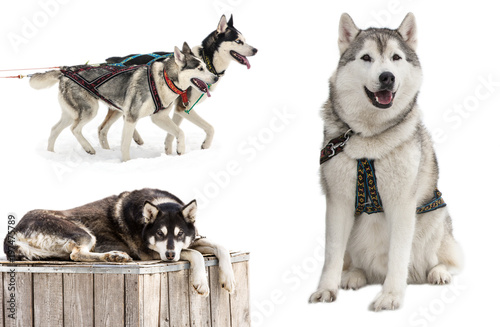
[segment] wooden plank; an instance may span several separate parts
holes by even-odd
[[[143,302],[144,322],[144,326],[158,326],[160,317],[160,278],[161,278],[160,274],[147,274],[143,275],[144,281]]]
[[[25,267],[31,265],[16,265],[8,269],[13,271],[11,272],[6,272],[2,274],[3,280],[3,297],[5,301],[7,301],[11,298],[11,294],[13,294],[15,301],[12,310],[9,310],[10,306],[7,302],[2,302],[5,306],[3,311],[4,315],[4,322],[5,326],[26,326],[30,327],[33,326],[33,315],[32,296],[33,292],[32,287],[32,275],[29,273],[20,273],[15,271],[17,266],[21,266]],[[12,313],[13,310],[14,315],[9,317]]]
[[[168,272],[169,278],[169,302],[170,324],[171,326],[180,327],[190,327],[189,310],[189,288],[191,287],[189,281],[189,270],[180,270],[182,271]]]
[[[50,326],[52,327],[63,326],[63,282],[61,273],[53,273],[49,274],[33,274],[33,299],[34,315],[33,319],[35,327],[42,327]]]
[[[143,310],[143,275],[138,275],[128,274],[124,276],[125,280],[125,327],[144,327],[143,319],[144,321]]]
[[[190,310],[189,308],[190,316],[190,323],[192,327],[211,327],[210,310],[210,296],[204,297],[200,296],[192,286],[188,285],[189,294]],[[208,267],[205,267],[206,272]],[[210,286],[210,280],[209,283]]]
[[[210,295],[211,309],[211,318],[212,326],[221,327],[231,327],[230,310],[230,301],[229,292],[228,292],[220,286],[219,279],[219,266],[213,266],[209,268]]]
[[[169,277],[169,273],[161,273],[160,280],[160,322],[159,327],[170,327],[169,302],[169,282],[168,284]]]
[[[231,317],[231,326],[245,327],[251,325],[250,311],[249,294],[248,271],[248,260],[243,262],[235,263],[232,265],[235,276],[236,282],[236,287],[234,293],[230,295]]]
[[[93,312],[94,308],[93,297],[93,274],[70,274],[66,273],[63,274],[64,296],[64,326],[87,327],[93,327]]]
[[[124,325],[125,303],[125,296],[124,292],[125,288],[125,279],[123,274],[94,274],[94,317],[95,327],[109,327],[122,326]]]

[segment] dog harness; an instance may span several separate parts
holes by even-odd
[[[363,213],[371,214],[380,212],[384,212],[382,201],[378,191],[375,170],[374,160],[365,159],[357,159],[357,177],[356,192],[355,217]],[[347,132],[329,141],[325,147],[321,150],[320,161],[321,165],[343,151],[343,148],[353,132],[350,128]],[[435,189],[433,198],[427,203],[416,208],[416,213],[421,214],[429,212],[440,208],[446,206],[442,194],[439,190]]]
[[[61,68],[61,73],[89,92],[108,104],[119,110],[123,110],[119,106],[110,99],[100,93],[98,88],[107,82],[120,75],[127,72],[132,72],[143,67],[147,67],[147,72],[149,89],[155,105],[155,109],[154,113],[166,108],[162,104],[156,84],[152,75],[152,66],[151,64],[157,60],[166,58],[173,54],[169,54],[161,56],[157,55],[154,59],[143,65],[125,66],[123,63],[133,59],[132,57],[125,59],[123,62],[115,64],[103,64],[96,66],[83,65]],[[164,70],[163,74],[169,88],[174,92],[182,96],[183,102],[187,102],[187,96],[186,91],[182,91],[176,87],[168,77],[165,70]],[[103,74],[91,80],[85,78],[85,73],[93,71],[94,70],[101,70]]]

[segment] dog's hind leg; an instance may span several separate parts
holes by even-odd
[[[191,248],[200,252],[204,254],[212,254],[216,256],[219,262],[219,282],[222,288],[226,289],[231,294],[235,288],[236,282],[235,283],[234,273],[232,269],[231,260],[229,251],[222,246],[208,240],[204,238],[202,238],[195,241],[191,246]]]
[[[110,108],[108,108],[108,112],[104,120],[98,128],[99,141],[103,149],[110,149],[107,137],[108,132],[111,126],[122,116],[123,116],[123,112]],[[139,145],[145,144],[137,130],[135,128],[133,136],[134,141]]]
[[[197,126],[204,130],[206,134],[206,137],[201,147],[203,149],[208,149],[211,145],[213,140],[214,134],[214,129],[212,125],[211,125],[202,118],[193,110],[192,110],[188,113],[184,112],[186,111],[175,112],[176,115],[180,115]]]
[[[53,152],[54,152],[55,141],[63,130],[74,122],[74,118],[68,113],[63,109],[60,120],[52,127],[50,135],[48,142],[47,150]]]

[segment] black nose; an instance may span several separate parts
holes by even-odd
[[[214,83],[216,83],[219,79],[219,77],[215,76],[214,79]]]
[[[258,49],[254,48],[253,47],[253,51],[252,49],[254,56],[258,51]]]
[[[379,80],[381,85],[381,89],[387,89],[392,90],[393,87],[395,82],[395,76],[390,72],[384,72],[379,76]]]
[[[165,253],[168,260],[173,260],[175,257],[175,251],[166,251]]]

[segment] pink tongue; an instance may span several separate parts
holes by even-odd
[[[250,70],[251,66],[247,58],[245,57],[241,57],[245,63],[247,67],[248,70],[249,68]]]
[[[374,94],[378,103],[383,104],[385,105],[390,103],[392,100],[392,92],[387,90],[382,91],[376,92]]]
[[[211,97],[211,95],[208,89],[208,87],[206,93],[207,97]]]

